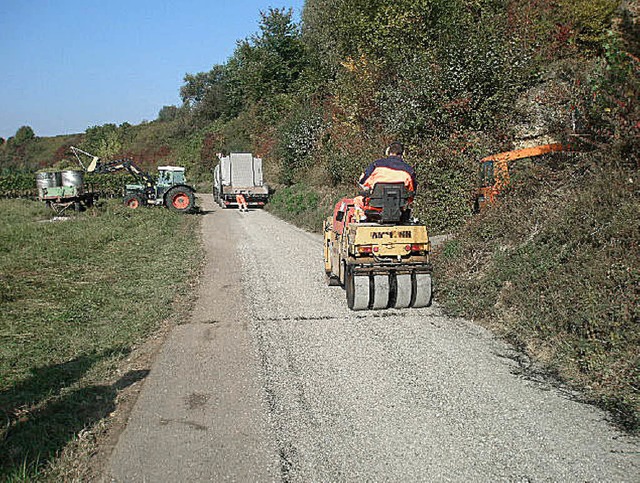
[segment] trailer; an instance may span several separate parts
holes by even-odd
[[[214,171],[213,195],[216,202],[223,208],[237,207],[236,196],[242,194],[250,207],[263,207],[269,199],[269,186],[264,183],[261,158],[254,157],[252,153],[232,153],[227,156],[219,156],[219,162]]]
[[[40,172],[36,174],[36,184],[38,191],[38,199],[46,203],[56,214],[60,215],[70,208],[78,212],[84,208],[92,206],[97,198],[96,193],[85,190],[83,172],[75,170],[64,170],[66,171],[46,172]]]

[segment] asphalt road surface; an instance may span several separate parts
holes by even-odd
[[[522,356],[471,322],[444,316],[438,308],[353,312],[347,309],[343,289],[324,285],[321,237],[297,229],[261,211],[222,210],[205,195],[202,233],[208,257],[192,319],[174,329],[156,360],[126,427],[112,453],[104,479],[108,481],[274,481],[297,482],[332,481],[440,481],[571,482],[640,481],[640,444],[614,429],[600,410],[577,401],[574,395],[523,369]]]

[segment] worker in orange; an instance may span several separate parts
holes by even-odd
[[[359,183],[362,188],[371,192],[376,183],[380,182],[387,183],[403,182],[408,191],[415,192],[417,184],[414,169],[403,160],[404,146],[398,142],[393,142],[387,148],[385,152],[386,158],[379,159],[371,163],[359,179]]]
[[[236,201],[238,205],[239,211],[241,211],[248,212],[248,205],[246,200],[243,194],[239,192],[236,196]]]
[[[369,194],[377,183],[404,183],[407,190],[412,193],[416,190],[417,184],[415,170],[403,160],[404,148],[403,143],[393,142],[387,148],[385,152],[386,158],[378,159],[370,164],[361,176],[358,182],[363,191]],[[364,220],[365,200],[363,196],[356,196],[354,200],[355,209],[357,214],[356,219]]]

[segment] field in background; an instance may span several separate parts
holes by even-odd
[[[117,374],[117,365],[165,319],[186,309],[175,304],[176,298],[189,293],[201,260],[198,215],[178,215],[164,209],[127,210],[114,200],[65,221],[51,222],[43,204],[26,200],[0,200],[0,388],[0,480],[38,479],[46,474],[48,466],[68,443],[112,412],[117,391],[145,377],[143,373]]]

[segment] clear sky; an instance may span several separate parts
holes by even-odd
[[[180,104],[179,91],[185,74],[209,70],[215,64],[224,63],[233,52],[237,41],[258,31],[259,12],[270,8],[292,7],[298,19],[305,0],[0,0],[0,137],[13,136],[21,125],[30,125],[38,137],[83,132],[87,127],[112,122],[118,124],[126,121],[132,124],[154,119],[163,105]]]

